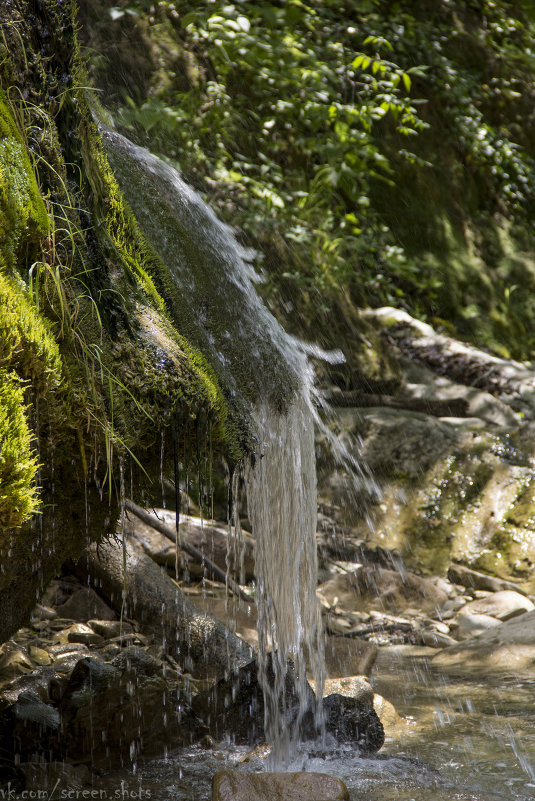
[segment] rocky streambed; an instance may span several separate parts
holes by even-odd
[[[172,760],[177,753],[202,753],[212,774],[214,760],[233,764],[263,742],[262,696],[256,680],[256,666],[245,658],[256,646],[256,614],[253,585],[241,585],[249,603],[229,592],[225,584],[206,577],[206,568],[189,564],[189,578],[175,584],[169,574],[174,570],[175,549],[163,535],[132,517],[126,534],[128,546],[152,561],[163,586],[170,582],[198,611],[203,620],[229,624],[238,636],[228,644],[240,643],[229,678],[221,664],[210,675],[204,667],[167,640],[160,620],[125,616],[121,593],[112,595],[78,570],[75,576],[68,568],[48,587],[26,626],[0,648],[1,764],[2,782],[19,790],[51,787],[57,782],[67,788],[100,788],[120,771],[150,775],[153,758]],[[339,561],[328,555],[325,532],[333,529],[324,515],[320,538],[321,580],[317,593],[323,610],[326,635],[327,680],[325,685],[328,748],[318,753],[317,731],[304,732],[309,742],[304,760],[315,770],[322,765],[334,773],[350,756],[360,755],[360,767],[371,763],[387,737],[382,754],[403,755],[403,741],[417,742],[420,729],[424,741],[429,734],[429,712],[420,723],[405,695],[417,675],[444,688],[450,674],[463,672],[469,681],[484,675],[501,683],[535,681],[535,606],[520,585],[452,564],[446,577],[421,576],[406,569],[396,554],[359,542],[360,562]],[[226,563],[226,528],[191,518],[184,528],[213,562]],[[253,751],[244,764],[249,771],[261,768],[266,751]],[[254,543],[246,537],[246,565],[254,558]],[[156,509],[160,518],[172,523],[172,512]],[[108,545],[122,555],[122,544]],[[198,786],[206,789],[206,775]]]

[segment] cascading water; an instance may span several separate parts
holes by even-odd
[[[248,510],[256,537],[256,558],[258,589],[258,618],[260,678],[264,689],[267,736],[272,745],[271,765],[279,765],[292,758],[292,747],[298,739],[300,722],[307,711],[308,699],[306,672],[307,663],[318,688],[323,688],[323,646],[320,616],[315,594],[317,569],[316,544],[316,483],[313,421],[310,408],[310,396],[303,393],[295,399],[287,414],[279,414],[264,403],[255,409],[254,415],[259,435],[259,453],[253,466],[247,470]],[[298,701],[298,709],[291,709],[296,700],[285,695],[288,663],[294,666],[291,675]],[[266,654],[273,648],[273,658],[268,665]],[[273,684],[267,676],[272,666],[274,675]]]
[[[249,513],[257,543],[256,563],[259,627],[259,672],[265,696],[266,733],[272,744],[272,765],[281,765],[291,757],[292,746],[298,739],[300,721],[310,705],[306,666],[318,689],[323,686],[323,650],[320,615],[316,595],[316,485],[314,439],[313,373],[303,347],[285,332],[260,300],[253,283],[258,278],[250,263],[251,254],[238,244],[233,234],[169,165],[116,133],[104,129],[103,136],[113,168],[143,232],[176,281],[183,302],[172,309],[179,329],[208,356],[222,386],[250,416],[258,442],[254,459],[245,469]],[[287,680],[290,664],[293,686],[292,700],[287,697]],[[269,671],[267,654],[273,648]]]

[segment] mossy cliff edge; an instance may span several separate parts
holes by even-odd
[[[205,357],[178,332],[165,301],[166,269],[144,238],[116,183],[88,104],[82,61],[77,43],[74,4],[52,0],[7,0],[0,9],[0,609],[0,640],[6,639],[24,622],[44,586],[65,558],[77,557],[90,539],[97,539],[114,530],[120,477],[127,468],[138,488],[150,488],[149,477],[159,474],[162,434],[173,425],[183,443],[188,436],[208,440],[234,462],[242,456],[248,436],[245,418],[232,408]]]

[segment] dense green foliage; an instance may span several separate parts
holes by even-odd
[[[177,161],[189,179],[205,190],[222,215],[241,228],[266,256],[267,295],[281,309],[295,306],[311,320],[318,309],[333,310],[344,292],[358,305],[399,304],[423,318],[438,319],[500,351],[525,358],[533,352],[533,302],[517,289],[521,280],[533,285],[533,190],[535,186],[534,84],[535,28],[530,4],[505,0],[399,0],[324,0],[317,2],[229,3],[221,0],[201,5],[184,0],[152,2],[136,0],[109,8],[107,41],[136,30],[151,56],[125,80],[98,65],[116,120],[141,142]]]

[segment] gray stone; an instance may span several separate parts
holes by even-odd
[[[181,667],[192,673],[195,677],[220,676],[230,668],[247,663],[252,657],[251,648],[223,624],[208,615],[204,614],[187,598],[163,569],[156,565],[138,544],[128,539],[126,546],[126,562],[128,579],[126,587],[127,616],[136,620],[142,629],[160,642],[165,641],[168,652],[177,659]],[[88,571],[92,580],[111,603],[119,605],[122,598],[124,579],[123,552],[120,544],[107,542],[97,548],[94,544],[86,550],[83,569]]]
[[[477,590],[487,590],[492,592],[496,592],[504,590],[511,590],[526,596],[525,591],[520,587],[512,582],[508,581],[476,571],[463,565],[457,564],[452,564],[448,569],[448,579],[453,582],[469,589],[473,588]]]
[[[74,592],[68,599],[56,609],[58,616],[74,620],[87,622],[90,619],[103,619],[112,620],[116,619],[117,615],[94,590],[88,587],[82,587]]]
[[[78,643],[88,645],[88,646],[101,644],[103,642],[103,638],[98,634],[94,632],[92,628],[82,623],[76,623],[66,631],[68,643]]]
[[[468,612],[462,612],[457,615],[456,621],[457,627],[451,631],[460,639],[476,636],[482,632],[501,625],[500,621],[493,617],[482,614],[472,614]]]
[[[327,675],[331,678],[337,678],[358,675],[370,676],[378,651],[376,644],[357,638],[349,638],[334,636],[329,636],[326,640],[325,654]]]
[[[326,732],[330,734],[339,742],[352,744],[363,754],[370,754],[379,751],[384,744],[385,736],[382,724],[373,706],[373,695],[371,699],[361,694],[360,698],[333,693],[323,699],[323,712]]]
[[[151,655],[151,654],[141,648],[135,646],[131,646],[122,650],[112,661],[112,665],[120,671],[128,671],[149,676],[154,675],[160,671],[162,667],[162,662]]]
[[[25,790],[30,798],[44,797],[44,791],[52,791],[56,788],[61,787],[67,791],[81,789],[91,778],[86,766],[74,766],[64,762],[39,763],[35,762],[28,762],[19,764],[18,769],[25,779]],[[31,796],[32,791],[37,794]],[[41,791],[41,796],[37,795]]]
[[[41,729],[58,730],[60,723],[60,716],[57,710],[53,707],[43,702],[38,695],[31,691],[23,691],[18,697],[17,701],[12,709],[13,718],[27,728],[30,724],[35,724]]]
[[[419,479],[456,442],[457,434],[454,429],[436,418],[413,412],[380,408],[370,410],[344,411],[338,415],[347,425],[349,420],[353,420],[352,433],[363,440],[361,457],[373,474],[379,474],[383,476],[402,476],[413,479]]]
[[[535,676],[535,610],[502,623],[474,637],[440,652],[432,660],[432,664],[446,670],[481,675],[485,673],[516,674],[531,677]]]
[[[51,620],[57,617],[57,611],[53,608],[49,606],[45,606],[38,603],[32,612],[31,617],[32,621]]]
[[[338,678],[330,678],[325,680],[323,695],[326,696],[333,694],[343,695],[357,699],[363,708],[372,708],[374,693],[366,675],[357,675],[355,676],[349,676]]]
[[[460,611],[459,615],[465,613],[491,616],[499,620],[504,621],[526,612],[533,611],[535,606],[529,599],[518,593],[510,590],[504,590],[490,594],[483,598],[479,598],[466,604]]]
[[[447,647],[456,643],[456,640],[448,634],[443,633],[432,629],[425,629],[420,634],[420,639],[422,644],[429,647],[439,649]]]
[[[120,676],[120,672],[116,667],[96,658],[87,656],[78,660],[73,670],[62,697],[62,711],[72,711],[91,704],[92,700],[96,695],[109,687]]]
[[[46,666],[51,664],[52,660],[50,656],[46,650],[36,646],[32,645],[29,648],[29,654],[31,659],[36,665],[41,666]]]
[[[229,559],[231,576],[239,577],[239,561],[236,557],[237,546],[233,540],[229,540],[227,528],[206,520],[188,515],[181,515],[179,527],[180,539],[196,548],[225,572]],[[175,544],[166,537],[137,518],[133,516],[128,523],[130,536],[135,537],[150,557],[157,563],[175,571]],[[254,577],[254,540],[250,533],[243,531],[243,555],[244,581],[251,581]],[[194,560],[186,551],[182,551],[180,558],[184,560],[191,578],[202,578],[207,568]],[[162,522],[174,531],[175,527],[175,511],[156,508],[155,513]]]
[[[102,637],[107,639],[133,633],[133,628],[132,624],[126,621],[121,622],[120,620],[104,620],[92,619],[88,621],[88,623],[92,630]]]
[[[1,646],[0,651],[0,682],[4,682],[25,674],[32,673],[34,666],[27,652],[12,641],[9,641]]]

